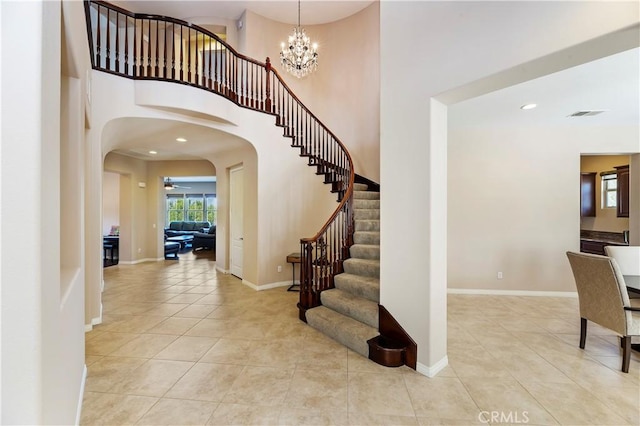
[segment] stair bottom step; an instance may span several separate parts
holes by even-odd
[[[381,365],[389,367],[398,367],[405,364],[406,354],[406,346],[400,343],[393,341],[382,336],[377,336],[367,341],[369,348],[369,359]]]
[[[378,330],[363,323],[334,311],[324,306],[319,306],[306,311],[306,319],[308,324],[336,341],[362,355],[365,357],[369,357],[369,347],[367,341],[379,335]]]

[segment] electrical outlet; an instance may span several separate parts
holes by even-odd
[[[503,279],[503,272],[499,271],[498,273],[497,271],[497,279]]]
[[[141,253],[142,251],[142,249],[140,248],[138,248],[138,253]]]
[[[278,273],[282,272],[282,267],[283,266],[279,265],[277,267],[277,272],[280,272]]]

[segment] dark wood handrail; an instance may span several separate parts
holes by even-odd
[[[291,146],[300,149],[300,155],[307,158],[308,164],[316,168],[316,174],[324,175],[325,181],[338,196],[339,204],[328,220],[313,237],[300,239],[301,249],[300,317],[304,320],[306,310],[320,304],[319,293],[333,286],[333,277],[342,271],[342,263],[349,255],[349,248],[353,241],[354,223],[352,210],[355,173],[351,156],[344,145],[301,101],[272,66],[269,57],[264,63],[241,54],[215,34],[197,25],[175,18],[158,15],[133,13],[104,1],[85,0],[85,9],[92,65],[94,69],[128,78],[165,81],[193,86],[224,97],[239,106],[275,116],[277,126],[284,128],[284,136],[291,138]]]

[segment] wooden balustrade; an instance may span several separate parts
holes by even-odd
[[[224,97],[242,107],[273,115],[278,126],[283,127],[285,136],[291,138],[291,146],[299,149],[301,157],[306,157],[309,165],[315,167],[317,174],[324,175],[325,181],[338,196],[339,204],[330,218],[314,237],[301,239],[301,253],[300,318],[305,320],[304,311],[320,304],[320,292],[333,286],[333,277],[342,271],[342,263],[347,257],[354,233],[352,201],[354,171],[352,159],[341,141],[298,99],[271,64],[268,57],[264,63],[242,55],[216,35],[201,27],[175,18],[133,13],[103,1],[85,1],[86,20],[93,68],[102,71],[133,79],[160,80],[193,86]]]

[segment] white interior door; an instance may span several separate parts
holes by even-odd
[[[230,238],[230,270],[232,274],[240,278],[243,278],[243,168],[239,167],[230,170]]]

